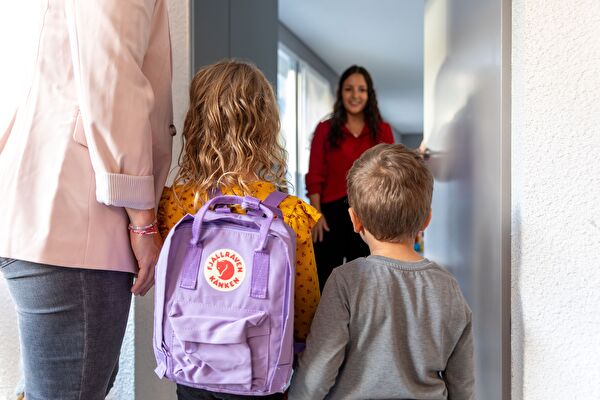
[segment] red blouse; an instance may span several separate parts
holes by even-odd
[[[312,140],[308,173],[305,178],[308,195],[318,193],[321,197],[321,203],[328,203],[342,198],[347,195],[346,176],[353,163],[365,151],[379,143],[393,143],[394,139],[390,125],[384,122],[380,123],[377,141],[372,140],[366,123],[358,138],[352,135],[346,126],[342,126],[343,137],[338,148],[332,148],[328,141],[328,136],[331,125],[331,120],[326,120],[317,126]]]

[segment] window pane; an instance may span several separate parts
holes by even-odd
[[[299,197],[306,198],[306,194],[304,176],[308,170],[310,151],[310,146],[313,134],[316,127],[319,122],[325,119],[332,113],[334,100],[333,94],[330,83],[307,64],[301,61],[299,63],[299,86],[298,141],[298,160],[297,179],[298,183],[297,192]]]
[[[296,90],[296,61],[285,50],[280,48],[278,51],[278,67],[277,86],[278,90],[277,97],[280,112],[281,128],[281,138],[288,154],[287,165],[288,174],[287,178],[293,187],[289,189],[292,194],[297,186],[296,178],[297,176],[297,136],[296,132],[297,120],[297,110],[296,101],[297,97]]]

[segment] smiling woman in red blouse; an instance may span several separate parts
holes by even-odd
[[[310,157],[309,170],[306,176],[306,187],[311,204],[324,215],[313,229],[313,237],[321,291],[333,268],[343,263],[369,254],[369,250],[358,234],[354,233],[347,209],[347,201],[346,174],[354,162],[365,151],[379,143],[393,143],[391,126],[382,120],[377,103],[376,95],[370,75],[364,67],[354,65],[347,69],[340,78],[332,117],[317,126],[312,140]]]

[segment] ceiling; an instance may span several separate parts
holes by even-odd
[[[339,75],[350,65],[357,64],[364,66],[372,74],[382,116],[400,133],[423,133],[423,29],[424,1],[420,0],[279,0],[279,19],[286,26]]]

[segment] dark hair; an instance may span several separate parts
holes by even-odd
[[[364,152],[361,156],[353,165],[349,171],[347,179],[349,205],[353,208],[366,230],[370,232],[377,240],[396,243],[413,238],[422,228],[430,214],[434,180],[431,173],[418,153],[405,147],[401,144],[379,144]]]
[[[342,128],[347,121],[347,113],[344,107],[342,96],[343,85],[350,75],[358,73],[363,76],[367,84],[367,92],[368,98],[364,110],[365,123],[373,140],[376,140],[379,132],[379,125],[382,119],[379,110],[375,91],[373,86],[373,82],[371,76],[365,68],[357,65],[353,65],[344,71],[340,78],[337,89],[337,97],[333,109],[331,127],[329,132],[328,139],[330,146],[334,148],[338,147],[343,136]]]

